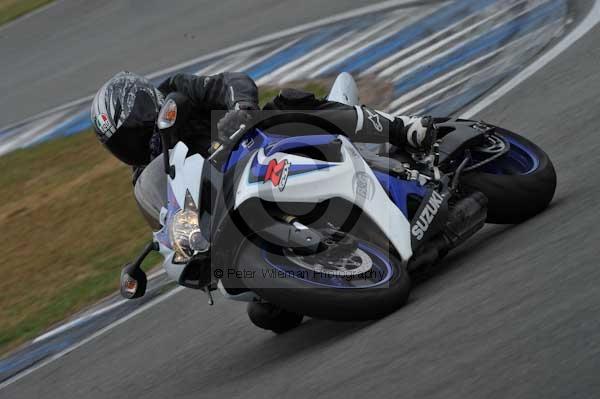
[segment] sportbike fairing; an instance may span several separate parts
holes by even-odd
[[[253,132],[249,132],[233,150],[223,169],[224,173],[236,167],[243,167],[242,176],[235,190],[234,209],[238,209],[244,202],[252,198],[259,198],[265,201],[318,203],[333,198],[341,198],[358,206],[388,237],[403,261],[407,262],[412,256],[410,225],[408,218],[407,199],[409,195],[425,197],[428,190],[416,182],[397,178],[381,171],[373,171],[350,141],[343,136],[321,135],[294,137],[283,137],[267,134],[257,129]],[[170,152],[170,163],[175,167],[175,178],[168,177],[168,208],[161,212],[162,229],[154,234],[165,259],[165,267],[170,277],[177,280],[185,268],[185,264],[174,262],[174,246],[169,233],[169,226],[173,223],[175,215],[189,203],[200,210],[200,181],[206,160],[198,153],[188,157],[188,147],[180,141]],[[289,153],[300,147],[324,145],[337,139],[339,143],[340,162],[329,162]]]
[[[264,148],[258,149],[247,163],[235,193],[235,209],[250,198],[260,198],[267,201],[280,202],[296,202],[317,203],[333,198],[341,198],[358,206],[382,231],[388,237],[402,259],[406,262],[412,255],[410,232],[410,223],[400,209],[392,202],[375,174],[346,137],[337,136],[341,143],[341,162],[326,162],[283,152],[277,152],[266,155]]]

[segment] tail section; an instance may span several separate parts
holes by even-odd
[[[356,83],[353,78],[349,73],[341,72],[337,77],[327,98],[329,101],[334,101],[353,106],[359,104],[358,89]]]

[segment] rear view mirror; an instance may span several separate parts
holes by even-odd
[[[169,150],[171,143],[171,137],[176,135],[177,129],[177,122],[186,121],[190,106],[188,97],[181,93],[177,92],[173,92],[167,96],[157,118],[156,125],[160,134],[163,152],[165,173],[173,179],[175,178],[175,169],[169,164]]]
[[[161,109],[158,117],[157,124],[158,128],[161,130],[167,129],[171,127],[175,124],[177,116],[177,105],[174,99],[169,98]]]
[[[133,264],[128,264],[122,269],[120,281],[120,292],[123,297],[127,299],[131,299],[138,298],[144,295],[147,287],[147,278],[145,272],[140,267]]]

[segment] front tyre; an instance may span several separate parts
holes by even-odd
[[[337,250],[332,257],[327,257],[327,252],[311,257],[296,256],[284,248],[274,248],[263,242],[257,244],[246,240],[240,251],[237,264],[245,270],[244,275],[253,277],[243,279],[244,285],[269,302],[290,312],[317,318],[336,320],[368,320],[380,318],[394,311],[406,303],[410,290],[410,278],[404,265],[391,251],[382,249],[388,245],[378,245],[347,235],[350,240],[354,240],[354,249],[345,254]]]
[[[520,223],[536,215],[547,208],[554,195],[556,187],[556,174],[552,163],[547,154],[539,147],[522,136],[500,128],[496,128],[496,133],[510,143],[510,151],[498,159],[472,172],[466,173],[461,178],[461,185],[466,188],[482,192],[488,199],[488,211],[487,222],[499,224],[515,224]]]

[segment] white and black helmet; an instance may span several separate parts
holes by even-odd
[[[120,160],[130,165],[146,165],[150,159],[150,151],[149,142],[152,135],[155,121],[163,99],[162,95],[149,80],[136,74],[124,71],[116,74],[101,87],[95,96],[91,108],[91,119],[98,139]]]

